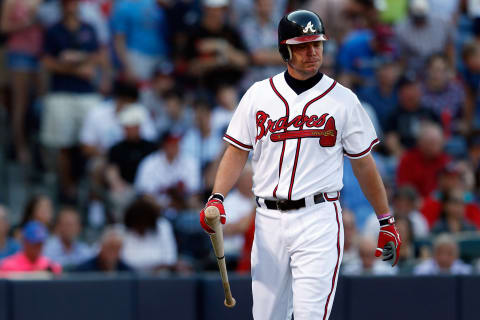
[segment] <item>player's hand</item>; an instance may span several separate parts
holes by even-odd
[[[381,226],[378,238],[378,242],[375,254],[376,257],[383,255],[383,261],[391,260],[392,267],[398,263],[399,255],[401,244],[401,239],[399,234],[395,226],[395,222],[393,216],[391,216],[380,220],[380,224]]]
[[[225,210],[223,204],[223,195],[217,194],[211,195],[205,207],[201,210],[200,215],[200,223],[202,227],[207,233],[212,234],[216,232],[206,223],[205,218],[205,210],[209,207],[213,206],[217,208],[219,210],[220,216],[220,222],[223,224],[227,223],[226,222],[226,215]],[[215,196],[218,195],[220,196]]]

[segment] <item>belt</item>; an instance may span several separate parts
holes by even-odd
[[[260,200],[261,200],[265,203],[265,207],[269,209],[274,210],[286,211],[299,209],[307,206],[307,202],[306,198],[295,200],[288,200],[284,199],[278,200],[273,200],[263,199],[256,197],[257,206],[262,207]],[[326,201],[334,201],[339,199],[339,192],[337,192],[337,196],[332,198],[328,197],[328,195],[324,193],[320,193],[313,196],[313,204],[317,204],[322,203]]]

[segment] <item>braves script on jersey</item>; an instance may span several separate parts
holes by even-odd
[[[282,72],[270,79],[255,83],[244,95],[231,121],[224,139],[239,148],[253,152],[252,161],[254,172],[254,194],[261,198],[269,199],[273,198],[295,200],[321,192],[339,192],[343,186],[343,154],[355,159],[367,154],[378,141],[373,125],[355,94],[326,75],[312,88],[298,95],[289,87]]]

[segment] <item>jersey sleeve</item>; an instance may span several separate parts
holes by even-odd
[[[354,96],[353,106],[347,106],[346,119],[343,130],[342,137],[342,143],[345,155],[350,158],[354,159],[357,158],[361,158],[369,154],[372,149],[379,141],[372,122],[367,113],[356,96]]]
[[[248,151],[252,151],[255,140],[256,133],[255,120],[253,114],[252,96],[253,86],[244,94],[231,120],[226,133],[224,136],[224,140],[233,145],[243,150]]]

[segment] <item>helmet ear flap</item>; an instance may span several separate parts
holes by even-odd
[[[285,62],[289,61],[289,60],[291,57],[291,51],[288,45],[286,44],[281,44],[279,47],[279,51],[282,57]]]

